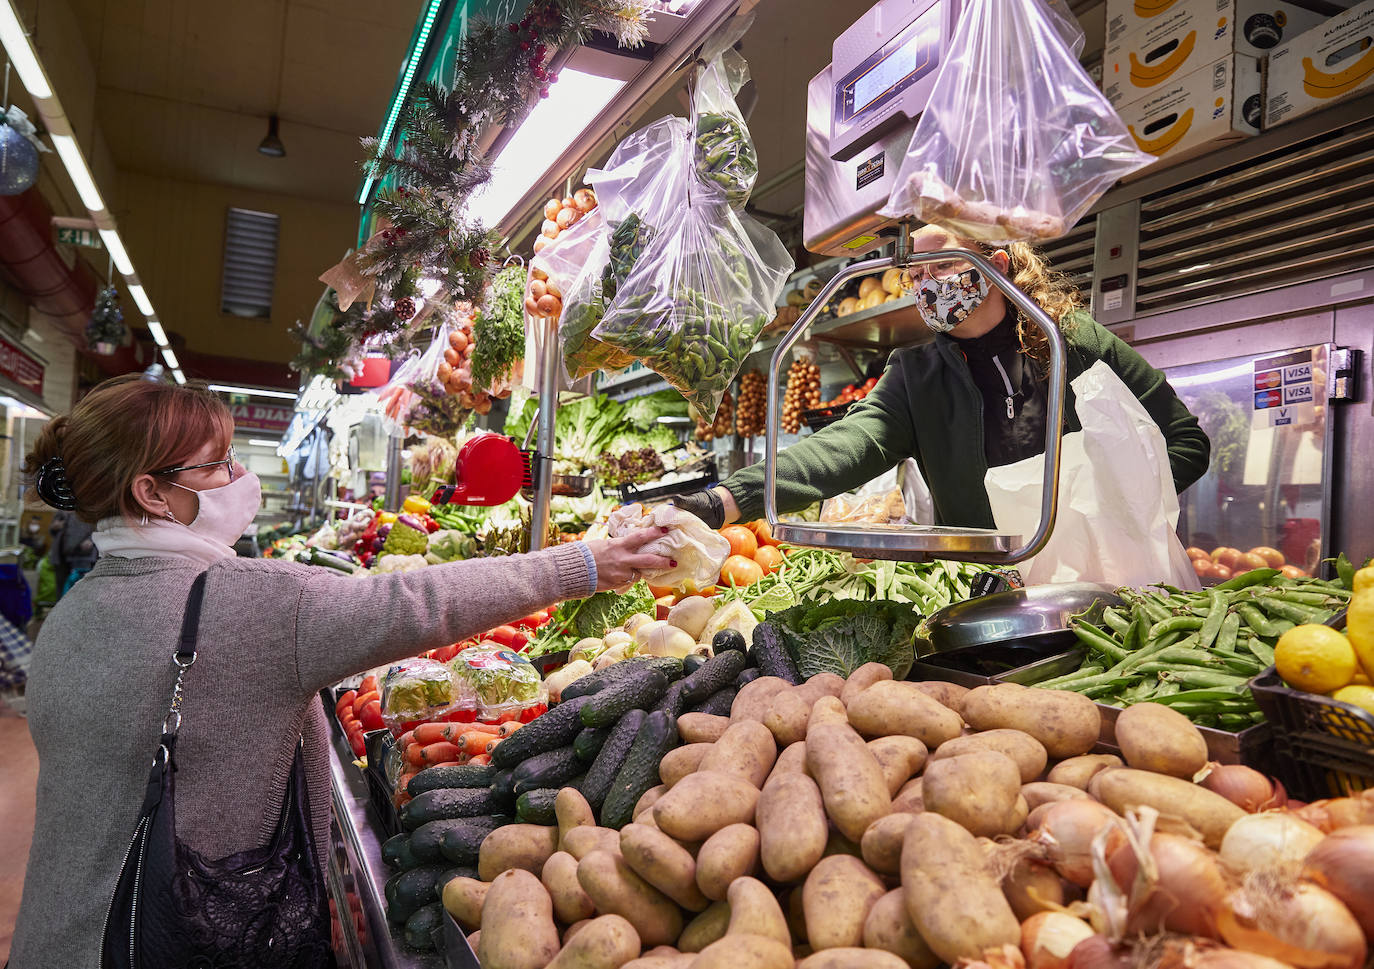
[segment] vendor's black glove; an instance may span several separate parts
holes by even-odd
[[[674,496],[668,500],[673,505],[696,516],[712,529],[721,529],[725,523],[725,515],[722,499],[712,490]]]

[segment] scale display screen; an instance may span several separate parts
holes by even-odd
[[[835,88],[835,108],[836,118],[849,123],[859,116],[882,107],[915,82],[928,75],[938,66],[942,33],[942,8],[938,4],[929,8],[888,43],[849,72]]]

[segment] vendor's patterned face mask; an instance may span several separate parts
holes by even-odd
[[[926,325],[936,333],[947,333],[961,323],[988,296],[989,288],[986,279],[976,267],[948,275],[940,275],[941,266],[936,266],[931,274],[924,275],[917,291],[917,309]]]

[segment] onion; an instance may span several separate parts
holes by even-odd
[[[1159,833],[1152,836],[1148,846],[1155,871],[1142,874],[1140,861],[1132,844],[1124,842],[1108,855],[1108,864],[1114,879],[1129,898],[1128,932],[1153,934],[1163,930],[1211,938],[1218,938],[1218,917],[1224,909],[1229,885],[1217,857],[1200,843],[1178,835]]]
[[[1021,925],[1021,947],[1028,969],[1067,969],[1069,958],[1079,943],[1095,934],[1091,926],[1080,919],[1061,912],[1043,912],[1030,917]]]
[[[1328,836],[1313,849],[1306,859],[1303,876],[1335,895],[1350,909],[1367,937],[1374,939],[1374,824],[1344,828]]]
[[[1119,952],[1114,944],[1105,935],[1092,935],[1077,944],[1071,953],[1066,964],[1067,969],[1131,969],[1131,961],[1124,952]]]
[[[1190,969],[1292,969],[1286,964],[1260,954],[1228,948],[1216,948],[1202,951],[1190,963]]]
[[[1230,894],[1219,921],[1222,938],[1233,947],[1267,956],[1299,969],[1359,969],[1364,963],[1367,947],[1363,933],[1353,914],[1335,895],[1312,883],[1302,881],[1284,886],[1273,879],[1267,884],[1252,877],[1245,887]]]
[[[1002,880],[1002,889],[1018,920],[1025,920],[1040,912],[1060,910],[1068,901],[1064,882],[1053,868],[1022,857]]]
[[[1260,772],[1240,764],[1225,765],[1209,763],[1204,775],[1198,779],[1202,786],[1222,796],[1251,813],[1282,805],[1278,798],[1274,782]]]
[[[1061,876],[1081,887],[1088,887],[1093,882],[1092,844],[1095,837],[1105,828],[1122,825],[1122,819],[1103,804],[1089,799],[1072,799],[1053,804],[1043,817],[1030,839],[1049,848],[1049,859]]]
[[[1295,876],[1305,856],[1326,836],[1319,829],[1295,815],[1278,810],[1241,817],[1228,828],[1220,847],[1221,860],[1233,871],[1242,873],[1258,869],[1270,869]]]

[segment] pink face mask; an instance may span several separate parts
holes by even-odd
[[[252,523],[261,505],[261,485],[257,476],[250,472],[245,472],[227,485],[199,491],[170,481],[173,485],[198,495],[199,507],[197,515],[186,527],[206,538],[226,546],[233,546]]]

